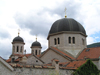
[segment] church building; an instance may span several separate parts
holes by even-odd
[[[23,38],[19,36],[19,32],[18,35],[18,36],[13,39],[12,42],[12,53],[7,61],[3,60],[3,58],[0,58],[1,65],[5,65],[4,70],[5,73],[0,74],[1,75],[36,75],[48,75],[51,73],[55,73],[56,71],[56,75],[71,75],[73,71],[74,71],[79,67],[86,62],[87,59],[91,59],[93,62],[98,68],[100,71],[100,46],[96,47],[91,47],[87,48],[87,42],[86,40],[87,36],[86,32],[84,28],[80,23],[75,20],[71,18],[67,18],[65,15],[65,18],[60,19],[54,22],[51,27],[48,33],[47,39],[48,41],[48,49],[43,52],[41,52],[42,47],[40,42],[39,42],[36,37],[36,41],[33,42],[30,47],[31,51],[31,53],[30,54],[26,54],[26,50],[24,50],[24,47],[25,43]],[[0,71],[2,68],[2,66],[0,66]],[[10,71],[7,70],[9,69]],[[4,62],[6,63],[3,63]]]

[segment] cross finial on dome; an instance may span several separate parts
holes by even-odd
[[[37,40],[37,33],[36,35],[36,42]]]
[[[65,19],[67,17],[66,12],[66,11],[67,10],[65,6]]]
[[[20,29],[18,29],[18,37],[20,33]]]

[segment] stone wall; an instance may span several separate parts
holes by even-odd
[[[51,60],[55,58],[59,60],[59,62],[68,62],[70,60],[68,60],[62,56],[52,50],[48,50],[47,53],[46,53],[41,57],[41,61],[42,60],[46,63],[51,63]]]
[[[13,72],[9,69],[1,62],[0,63],[0,75],[14,75],[14,72]]]
[[[56,34],[56,35],[53,35],[49,37],[48,42],[49,42],[49,47],[53,46],[53,47],[57,47],[58,49],[60,49],[60,50],[64,50],[70,53],[76,57],[77,54],[85,48],[87,47],[87,44],[86,44],[86,36],[85,36],[79,33],[76,34],[76,33],[63,33],[63,34]],[[57,38],[59,38],[60,39],[60,44],[57,44],[55,45],[54,40],[56,38],[56,41],[57,41]],[[71,43],[69,43],[69,37],[71,37],[71,40],[72,40],[73,37],[75,37],[75,43],[72,43],[72,41],[71,41]],[[76,51],[76,53],[72,53],[73,51],[75,52]],[[84,44],[83,44],[83,40],[84,40]],[[71,51],[72,50],[72,51]],[[77,53],[77,54],[76,54]]]
[[[19,69],[21,68],[16,68],[16,71],[15,71],[17,75],[57,75],[55,69],[38,69],[34,68],[32,69],[33,68],[28,69],[30,68],[25,68]],[[72,75],[70,74],[74,71],[70,70],[66,70],[68,71],[62,69],[59,71],[59,75]]]

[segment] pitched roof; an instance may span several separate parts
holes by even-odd
[[[9,63],[10,61],[11,63],[11,58],[10,58],[7,60],[5,61]]]
[[[77,60],[81,59],[88,58],[92,59],[99,58],[100,54],[100,47],[95,47],[93,48],[87,48],[83,50],[77,58]]]
[[[19,58],[22,58],[24,56],[28,57],[32,54],[23,54],[25,55],[19,54],[12,54],[19,57],[14,61],[18,61],[16,62],[20,61]],[[11,58],[10,58],[7,60],[5,61],[9,63],[11,62]],[[41,55],[36,55],[38,57]]]
[[[69,62],[66,66],[66,68],[76,68],[76,69],[82,65],[86,62],[86,60],[83,60],[79,61],[75,61]]]
[[[58,49],[54,47],[51,47],[47,49],[40,57],[40,58],[50,49],[61,55],[66,58],[70,60],[74,60],[75,58],[69,55]]]
[[[28,56],[28,58],[32,56],[33,56],[39,60],[43,63],[44,63],[44,61],[40,59],[37,55],[31,54],[32,55]]]
[[[54,47],[50,47],[53,49],[62,54],[71,59],[75,59],[75,58],[69,55],[58,49]]]

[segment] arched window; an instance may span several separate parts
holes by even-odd
[[[37,54],[37,49],[35,52],[36,56]]]
[[[22,51],[22,45],[20,51],[21,53]]]
[[[19,46],[17,46],[17,52],[19,52]]]
[[[54,40],[54,44],[56,45],[56,37]]]
[[[32,50],[32,54],[34,54],[34,50]]]
[[[60,39],[58,37],[58,44],[60,44]]]
[[[13,46],[13,52],[15,52],[15,46]]]
[[[73,37],[73,44],[75,44],[75,37]]]
[[[39,50],[39,56],[41,54],[41,50]]]
[[[69,43],[71,43],[71,37],[69,37]]]
[[[82,39],[82,43],[84,46],[84,39]]]

